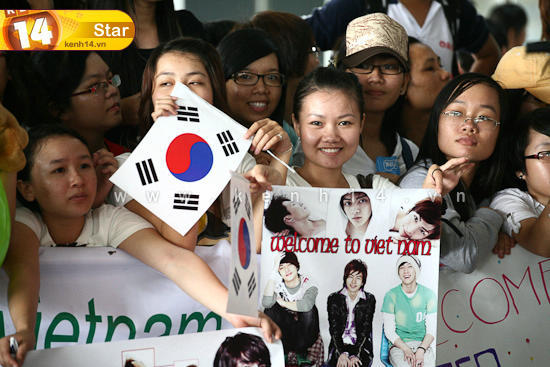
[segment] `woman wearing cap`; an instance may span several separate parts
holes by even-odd
[[[300,266],[296,254],[292,252],[285,252],[275,256],[274,267],[272,274],[273,278],[268,281],[262,299],[265,314],[270,316],[281,329],[283,334],[282,339],[287,364],[304,364],[314,366],[319,366],[323,363],[324,348],[319,329],[319,315],[315,303],[318,292],[318,288],[307,275],[298,273]]]
[[[430,289],[416,282],[420,274],[421,264],[418,258],[413,255],[403,255],[398,259],[396,264],[398,277],[402,281],[399,285],[391,289],[385,294],[382,309],[385,336],[391,344],[389,354],[389,361],[395,367],[435,367],[435,354],[432,345],[436,333],[437,321],[437,295]],[[396,318],[397,313],[401,316]]]
[[[348,26],[346,34],[346,57],[341,61],[346,70],[356,75],[362,87],[366,119],[361,134],[360,145],[355,154],[344,166],[344,171],[357,174],[381,173],[395,182],[410,168],[418,152],[417,146],[409,140],[401,138],[397,131],[400,118],[400,113],[409,80],[408,51],[408,39],[404,28],[385,14],[375,13],[354,19]]]
[[[327,365],[331,367],[348,366],[369,366],[373,359],[372,336],[372,323],[376,302],[374,295],[363,290],[367,279],[367,265],[359,259],[354,259],[347,264],[344,270],[343,283],[342,289],[328,296],[327,305],[329,324],[329,330],[331,337]]]

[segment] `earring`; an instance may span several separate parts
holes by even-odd
[[[524,174],[522,173],[519,174],[519,179],[522,180],[524,180]]]

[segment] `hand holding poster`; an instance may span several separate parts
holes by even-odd
[[[264,310],[282,329],[286,363],[336,366],[342,363],[381,366],[391,363],[396,367],[402,363],[421,362],[424,367],[435,367],[435,358],[439,244],[439,221],[441,202],[432,192],[424,190],[398,190],[388,191],[286,187],[274,186],[274,190],[266,201],[262,247],[262,303]],[[435,218],[428,218],[433,211]]]
[[[232,262],[230,273],[230,278],[228,284],[230,284],[227,312],[257,317],[258,313],[258,292],[257,285],[258,281],[257,273],[254,230],[252,212],[252,204],[249,187],[249,182],[241,176],[232,172],[231,185],[231,226]]]
[[[190,229],[219,195],[230,178],[230,170],[235,170],[242,160],[250,145],[250,140],[241,139],[246,129],[194,93],[181,83],[177,83],[171,95],[179,98],[175,101],[179,108],[176,116],[159,117],[128,159],[116,172],[110,180],[130,195],[137,201],[166,223],[183,235]]]

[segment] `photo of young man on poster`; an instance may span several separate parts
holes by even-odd
[[[274,196],[265,211],[264,215],[266,228],[273,233],[282,236],[294,235],[295,232],[299,237],[324,237],[326,230],[326,220],[322,219],[314,219],[311,215],[310,209],[300,201],[291,200],[283,196]]]
[[[275,257],[273,272],[265,287],[262,299],[262,303],[265,308],[264,313],[270,317],[280,327],[283,334],[282,339],[286,363],[290,364],[307,365],[313,366],[322,364],[324,357],[324,345],[320,335],[318,310],[315,304],[319,289],[308,275],[299,273],[300,264],[295,253],[291,252],[284,252]]]
[[[362,239],[364,237],[371,220],[373,213],[370,199],[366,192],[359,191],[343,194],[340,200],[340,206],[347,220],[345,229],[345,233],[352,238]]]
[[[439,196],[434,199],[427,198],[417,202],[413,207],[407,210],[402,205],[395,216],[395,220],[390,232],[397,232],[396,236],[405,239],[413,240],[430,239],[439,239],[440,235],[440,220],[442,208],[442,200]]]
[[[367,280],[367,264],[359,259],[353,259],[345,266],[342,289],[331,294],[328,298],[327,304],[329,327],[331,337],[328,354],[327,366],[331,367],[348,366],[369,366],[373,359],[372,323],[375,310],[376,300],[374,295],[363,290]]]
[[[420,260],[415,255],[403,255],[397,259],[396,268],[401,284],[391,289],[385,294],[382,309],[384,333],[390,344],[389,355],[389,362],[395,367],[435,367],[435,352],[432,343],[436,334],[437,322],[437,296],[434,291],[416,282],[422,266]]]
[[[243,366],[258,367],[271,367],[271,362],[269,350],[261,337],[246,333],[240,332],[235,335],[227,337],[221,344],[216,353],[213,365],[215,367],[239,367]]]

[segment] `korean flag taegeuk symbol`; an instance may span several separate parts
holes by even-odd
[[[258,303],[257,272],[255,249],[253,221],[251,211],[247,210],[246,203],[250,203],[250,197],[249,182],[240,175],[233,173],[231,181],[231,233],[232,257],[229,283],[229,295],[228,299],[227,312],[253,316],[257,316]]]
[[[186,182],[193,182],[203,179],[210,171],[213,164],[213,155],[212,150],[206,141],[198,135],[187,133],[178,136],[170,143],[166,152],[166,164],[171,174],[179,180]]]
[[[176,103],[192,113],[192,118],[182,119],[181,114],[167,117],[159,117],[137,147],[111,178],[112,182],[134,199],[181,234],[185,234],[197,221],[224,189],[231,176],[230,171],[236,171],[252,141],[241,138],[247,130],[228,116],[195,94],[181,83],[177,83],[172,93],[177,98]],[[233,154],[227,154],[229,143]]]
[[[251,252],[251,242],[249,230],[245,218],[241,218],[238,229],[238,251],[240,263],[242,268],[246,270],[250,264]]]

